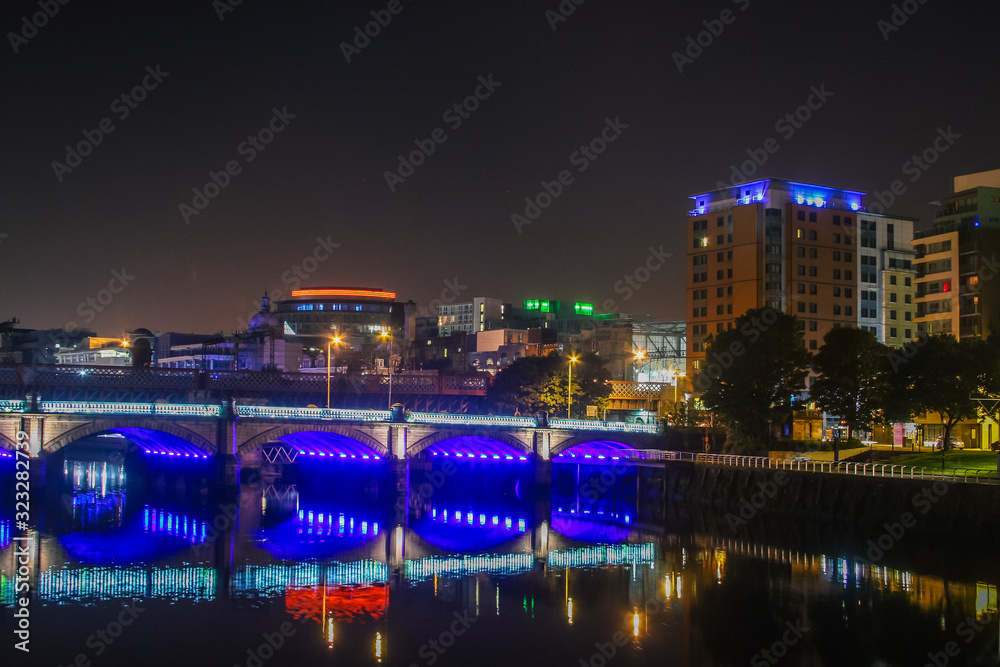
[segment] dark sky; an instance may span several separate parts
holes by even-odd
[[[683,319],[684,241],[688,195],[713,188],[770,137],[781,147],[756,174],[868,191],[886,190],[899,178],[907,189],[888,211],[932,222],[931,200],[949,192],[953,175],[1000,168],[996,31],[999,3],[928,1],[885,39],[879,20],[891,20],[892,2],[789,3],[747,0],[694,3],[587,0],[553,30],[545,11],[558,9],[558,0],[484,3],[400,0],[401,12],[348,63],[339,45],[390,3],[244,0],[220,20],[216,2],[68,2],[14,53],[10,34],[23,31],[22,17],[41,12],[37,3],[15,0],[0,13],[3,90],[0,169],[0,320],[16,316],[27,327],[85,326],[111,336],[139,326],[162,331],[229,331],[241,327],[265,288],[286,293],[298,280],[292,272],[325,241],[336,245],[303,284],[378,286],[425,305],[458,280],[463,297],[561,298],[613,304],[624,312]],[[440,127],[446,138],[414,173],[391,192],[383,173]],[[520,235],[510,218],[567,169],[574,180]],[[233,159],[241,170],[187,225],[179,208]],[[56,175],[53,165],[107,117],[114,128],[73,170]],[[477,89],[479,76],[501,83],[456,130],[442,115]],[[609,117],[628,126],[584,171],[571,154],[600,135]],[[614,286],[661,248],[673,254],[630,299]],[[251,162],[239,145],[270,123],[275,109],[295,116]],[[809,99],[813,85],[833,93],[792,135],[775,124]],[[949,127],[960,136],[925,172],[903,166]],[[724,30],[679,72],[673,56],[707,27]],[[157,67],[167,74],[132,110],[116,101]],[[128,284],[109,300],[109,280],[124,269]],[[727,9],[731,24],[713,23]]]

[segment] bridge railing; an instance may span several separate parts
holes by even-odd
[[[22,400],[0,400],[0,413],[23,413],[26,408],[26,401]]]
[[[413,423],[440,424],[496,426],[535,428],[538,424],[537,419],[529,417],[496,416],[484,415],[445,414],[435,413],[410,412],[407,421]]]
[[[278,418],[279,419],[313,419],[355,421],[386,422],[391,420],[392,413],[387,410],[357,410],[326,408],[306,408],[239,405],[234,407],[235,414],[239,417]]]
[[[39,411],[43,413],[58,414],[99,414],[132,415],[177,416],[196,417],[220,417],[222,413],[221,405],[205,404],[126,403],[90,402],[65,401],[39,401]]]
[[[587,430],[598,430],[619,432],[642,433],[655,433],[659,432],[659,424],[643,424],[620,422],[614,422],[596,421],[576,419],[548,419],[549,428],[558,429]]]

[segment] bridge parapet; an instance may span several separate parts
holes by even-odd
[[[391,422],[392,412],[387,410],[351,410],[328,408],[305,408],[245,405],[238,405],[233,408],[237,416],[278,419],[315,419],[372,422]]]
[[[222,406],[217,404],[177,404],[155,403],[117,403],[95,402],[59,401],[40,401],[38,410],[43,413],[56,414],[145,415],[199,417],[222,417]]]

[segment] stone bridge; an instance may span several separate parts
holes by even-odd
[[[236,460],[249,467],[257,467],[266,462],[293,461],[300,455],[321,457],[406,460],[421,455],[545,461],[575,446],[586,445],[608,449],[659,449],[663,438],[657,425],[525,417],[514,417],[406,412],[398,405],[392,410],[357,410],[239,405],[230,401],[217,404],[193,404],[4,400],[0,402],[0,449],[13,450],[19,438],[28,443],[31,456],[45,459],[80,439],[108,432],[120,434],[149,455]]]

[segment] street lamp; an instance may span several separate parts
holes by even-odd
[[[327,360],[327,397],[326,406],[328,410],[331,406],[330,396],[331,378],[331,345],[334,343],[339,344],[341,340],[339,337],[333,337],[328,340],[326,360]]]
[[[573,364],[579,359],[575,356],[570,356],[569,361],[569,374],[568,379],[567,402],[567,419],[571,419],[572,390],[572,370]]]
[[[388,401],[388,409],[392,410],[392,365],[391,356],[392,358],[391,347],[392,340],[390,332],[383,331],[379,333],[383,340],[388,339],[388,351],[389,355],[388,362],[389,382]]]

